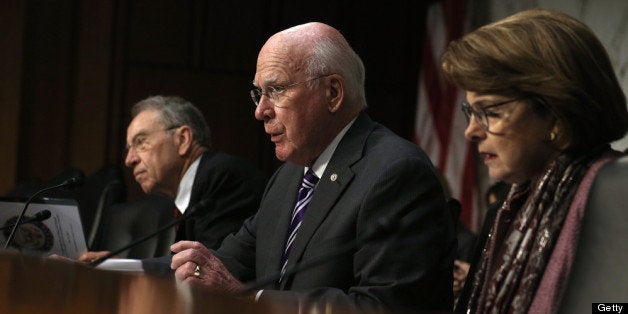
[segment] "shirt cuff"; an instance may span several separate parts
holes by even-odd
[[[264,290],[260,290],[256,293],[255,298],[255,302],[258,302]]]

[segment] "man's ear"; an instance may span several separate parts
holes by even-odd
[[[175,139],[175,143],[178,147],[178,153],[182,156],[187,154],[191,150],[193,139],[193,131],[188,125],[184,125],[175,130],[173,135]]]
[[[329,85],[326,95],[328,103],[328,109],[332,114],[338,111],[342,104],[344,99],[344,85],[345,87],[344,81],[341,76],[335,75],[331,75],[329,78]]]

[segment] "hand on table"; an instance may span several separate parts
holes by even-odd
[[[88,263],[92,261],[93,260],[97,259],[110,253],[109,251],[87,251],[80,255],[78,259],[78,260],[82,262]]]
[[[216,291],[232,293],[237,293],[244,285],[232,276],[219,259],[212,254],[205,246],[198,242],[192,241],[181,241],[171,245],[171,251],[176,253],[172,259],[171,268],[175,270],[175,277],[181,281],[200,285],[211,290]]]

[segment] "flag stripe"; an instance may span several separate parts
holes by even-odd
[[[425,40],[424,41],[416,116],[414,141],[423,148],[450,185],[451,194],[461,202],[463,210],[460,217],[470,228],[477,230],[478,226],[476,175],[476,164],[473,146],[468,143],[464,137],[466,122],[458,105],[462,95],[461,91],[445,81],[440,72],[440,59],[447,43],[462,36],[465,29],[466,0],[445,0],[431,5],[428,11]]]

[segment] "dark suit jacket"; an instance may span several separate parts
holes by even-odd
[[[417,146],[400,138],[384,127],[372,121],[362,112],[340,142],[316,188],[291,252],[288,267],[310,260],[375,231],[373,239],[361,241],[345,254],[330,259],[326,262],[288,276],[280,284],[276,282],[267,286],[261,298],[283,298],[325,302],[329,301],[340,306],[377,307],[399,311],[413,311],[430,309],[452,310],[452,270],[456,246],[454,221],[447,207],[444,194],[430,161]],[[258,213],[246,221],[238,233],[227,237],[217,252],[227,268],[239,279],[245,281],[272,276],[280,271],[280,261],[296,193],[303,176],[303,167],[286,162],[276,172],[267,185]],[[392,228],[377,228],[380,220],[393,222]]]
[[[174,241],[188,240],[199,241],[209,248],[217,248],[228,234],[235,232],[239,229],[244,221],[256,212],[266,183],[266,179],[261,172],[244,159],[222,153],[213,153],[207,152],[202,155],[193,184],[189,203],[191,207],[202,199],[210,199],[214,202],[208,206],[197,209],[200,213],[185,221],[184,225],[179,227]]]
[[[245,220],[256,212],[267,180],[261,172],[245,159],[227,154],[206,152],[202,155],[194,181],[189,204],[190,208],[203,199],[210,199],[209,205],[195,209],[199,212],[178,227],[175,241],[188,240],[202,242],[206,247],[214,249],[218,247],[226,236],[237,231]],[[146,271],[152,273],[171,272],[170,265],[171,256],[143,259],[143,266]],[[172,209],[174,214],[174,203]]]

